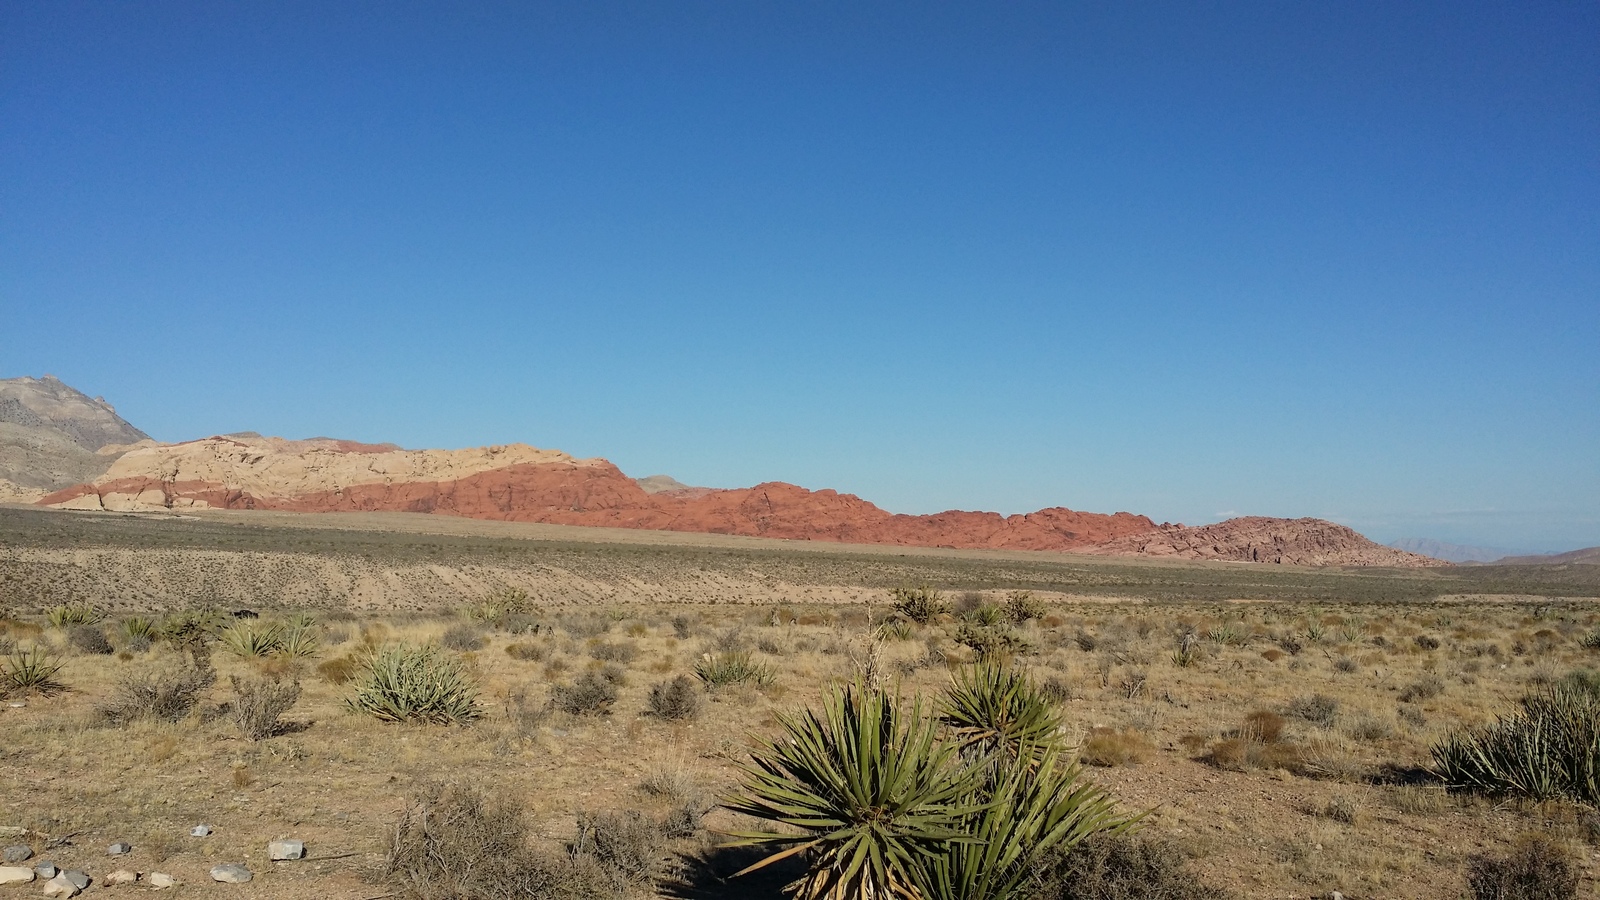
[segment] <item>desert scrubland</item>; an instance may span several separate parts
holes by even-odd
[[[1590,680],[1600,665],[1600,567],[1585,565],[1348,570],[1148,561],[1044,553],[911,549],[481,522],[435,516],[226,513],[119,515],[10,508],[0,508],[0,657],[60,667],[33,689],[12,685],[0,721],[0,841],[28,846],[38,860],[90,873],[97,894],[113,870],[172,874],[184,895],[359,898],[448,894],[421,856],[495,868],[451,845],[443,813],[476,791],[488,812],[455,824],[500,829],[465,843],[536,863],[545,896],[773,897],[804,869],[800,858],[730,881],[757,851],[719,846],[760,823],[717,805],[737,792],[752,741],[784,734],[784,718],[819,704],[829,686],[863,679],[932,703],[981,656],[1025,675],[1050,702],[1061,742],[1127,815],[1145,814],[1133,836],[1091,846],[1103,881],[1041,887],[1038,896],[1466,898],[1473,868],[1534,845],[1569,861],[1582,897],[1600,894],[1600,815],[1582,803],[1446,790],[1432,750],[1452,734],[1512,713],[1525,693]],[[462,723],[390,722],[357,707],[374,660],[408,646],[460,680]],[[268,861],[268,841],[303,839],[305,860]],[[250,883],[216,885],[208,871],[222,862],[248,866]],[[1138,852],[1146,882],[1103,880],[1131,868]],[[0,887],[0,896],[33,894],[37,885]],[[417,829],[424,808],[440,832]]]

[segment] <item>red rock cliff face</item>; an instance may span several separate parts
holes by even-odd
[[[37,502],[43,505],[82,509],[226,508],[316,512],[404,511],[510,521],[664,530],[823,541],[973,549],[1014,549],[1309,565],[1421,566],[1438,561],[1378,546],[1347,528],[1317,519],[1244,518],[1200,528],[1161,525],[1141,515],[1084,513],[1058,507],[1021,515],[958,511],[916,516],[892,514],[854,495],[772,482],[735,490],[698,489],[649,493],[609,462],[517,445],[449,451],[416,451],[324,439],[296,442],[248,434],[167,445],[143,446],[122,454],[99,482],[58,491]]]

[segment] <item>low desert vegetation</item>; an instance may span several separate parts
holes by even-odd
[[[36,531],[7,530],[0,510],[0,691],[0,826],[25,829],[15,839],[98,876],[106,844],[130,842],[129,869],[170,871],[195,886],[220,859],[251,860],[272,837],[305,838],[315,861],[256,866],[255,897],[777,897],[892,884],[916,897],[1173,898],[1320,896],[1434,898],[1599,896],[1600,813],[1588,788],[1600,601],[1572,572],[1317,573],[1027,558],[644,547],[285,531],[264,549],[256,531],[106,531],[54,569]],[[430,602],[386,605],[306,576],[316,566],[353,584],[402,583]],[[637,586],[695,585],[647,602],[625,599]],[[881,818],[882,798],[897,797],[927,816]],[[115,653],[79,646],[74,628],[96,627]],[[255,597],[193,560],[246,577]],[[562,570],[566,594],[525,573]],[[271,568],[286,554],[300,561],[296,574]],[[187,836],[202,821],[216,830],[204,840]]]

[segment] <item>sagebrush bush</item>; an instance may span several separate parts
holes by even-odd
[[[1106,767],[1134,765],[1144,762],[1155,748],[1139,730],[1130,727],[1118,729],[1098,725],[1087,734],[1080,747],[1079,758],[1087,764]]]
[[[508,656],[514,659],[522,661],[536,661],[544,659],[549,653],[543,645],[531,643],[513,643],[506,646],[505,651]]]
[[[1337,699],[1321,694],[1314,694],[1310,696],[1295,698],[1287,704],[1284,711],[1285,715],[1301,719],[1326,728],[1331,728],[1338,716],[1340,703]]]
[[[617,688],[609,681],[595,672],[586,672],[570,685],[555,684],[551,690],[552,706],[573,715],[595,714],[608,715],[618,696]]]
[[[347,683],[355,677],[362,665],[361,661],[355,657],[347,655],[323,661],[317,667],[318,673],[331,684],[340,685]]]
[[[700,706],[699,690],[695,680],[685,675],[679,675],[670,681],[657,683],[652,687],[648,697],[648,707],[653,714],[661,718],[671,720],[682,720],[694,718],[698,714]]]
[[[1225,891],[1203,885],[1189,869],[1185,857],[1172,844],[1128,835],[1096,835],[1067,852],[1053,851],[1042,862],[1027,897],[1037,900],[1226,900],[1229,896]]]
[[[589,648],[589,654],[593,659],[626,664],[636,659],[639,653],[638,647],[630,641],[606,642],[601,640]]]
[[[1524,836],[1507,855],[1476,855],[1469,859],[1467,875],[1468,886],[1476,900],[1572,900],[1578,896],[1578,873],[1566,851],[1550,839],[1541,835]]]
[[[485,635],[481,629],[469,624],[460,624],[445,631],[441,638],[441,644],[446,648],[463,652],[480,650],[485,642]]]
[[[103,630],[95,625],[78,625],[73,627],[68,631],[67,642],[77,652],[89,655],[112,655],[115,650]]]
[[[118,687],[117,692],[96,708],[97,717],[107,724],[121,726],[140,720],[178,722],[195,709],[204,693],[216,680],[215,670],[186,668],[125,679]]]
[[[648,882],[659,869],[667,837],[662,822],[647,819],[639,812],[633,810],[617,813],[579,814],[577,835],[570,849],[575,856],[591,856],[603,866],[630,882],[641,884]]]
[[[534,847],[533,834],[519,801],[456,784],[429,786],[411,801],[391,832],[386,865],[388,876],[402,895],[420,900],[479,900],[483,898],[522,898],[526,900],[587,900],[626,897],[628,881],[605,868],[592,854],[541,852]]]
[[[257,741],[277,735],[283,727],[280,717],[293,706],[300,696],[302,686],[297,682],[282,683],[269,679],[242,679],[238,676],[230,676],[234,697],[231,712],[234,723],[248,740]]]
[[[1442,694],[1445,689],[1445,684],[1442,679],[1435,675],[1429,674],[1407,685],[1399,694],[1399,700],[1403,703],[1414,703],[1432,699]]]
[[[482,716],[477,685],[465,672],[459,660],[447,656],[436,647],[400,644],[382,647],[362,665],[355,694],[345,701],[350,709],[366,713],[384,721],[417,721],[438,724],[464,724]]]

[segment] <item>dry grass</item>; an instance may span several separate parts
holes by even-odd
[[[0,636],[20,645],[59,648],[65,692],[0,709],[0,823],[79,838],[55,851],[57,864],[99,866],[94,847],[127,838],[136,845],[130,867],[169,870],[196,885],[215,861],[252,858],[270,837],[300,836],[329,862],[261,868],[250,897],[374,897],[394,889],[375,875],[389,864],[396,824],[441,779],[469,784],[516,809],[533,870],[570,862],[566,846],[603,828],[617,867],[585,862],[595,892],[613,889],[617,870],[643,871],[626,835],[695,818],[695,807],[733,784],[746,733],[773,734],[778,714],[808,704],[827,680],[851,677],[874,645],[879,669],[906,692],[936,693],[973,651],[955,641],[963,622],[935,622],[873,645],[894,585],[928,582],[1004,611],[1009,591],[1031,589],[1044,614],[996,624],[1019,637],[1015,659],[1049,685],[1098,780],[1134,810],[1152,810],[1143,833],[1187,857],[1184,877],[1247,897],[1327,894],[1455,899],[1466,893],[1469,856],[1509,854],[1514,835],[1564,821],[1559,839],[1595,858],[1580,815],[1542,807],[1492,806],[1444,794],[1420,773],[1431,744],[1454,727],[1493,719],[1535,682],[1600,660],[1582,641],[1600,625],[1596,601],[1433,603],[1409,573],[1353,575],[1047,561],[1021,554],[861,555],[814,547],[786,552],[741,544],[678,547],[535,545],[571,581],[529,582],[528,622],[479,628],[481,643],[449,652],[479,686],[486,715],[471,728],[386,724],[344,711],[361,658],[390,643],[442,645],[470,596],[479,603],[492,584],[521,579],[528,541],[459,537],[460,547],[430,537],[317,532],[332,549],[286,546],[276,551],[332,587],[259,609],[271,621],[301,607],[318,608],[326,657],[309,661],[216,654],[217,681],[200,687],[183,713],[115,715],[116,728],[97,723],[93,710],[126,702],[129,684],[165,683],[188,668],[187,657],[163,639],[129,658],[66,653],[66,631],[48,626],[39,610],[72,599],[43,594],[0,622]],[[206,541],[137,549],[62,539],[121,620],[194,604],[173,586],[213,583],[218,601],[234,596],[231,577],[252,578],[276,598],[295,597],[273,562],[217,542],[255,539],[208,520]],[[275,671],[285,684],[301,679],[292,730],[251,741],[230,718],[232,679],[269,679]],[[695,665],[734,652],[771,673],[768,685],[701,689]],[[31,538],[0,555],[0,579],[29,592],[55,551]],[[366,586],[390,581],[449,601],[397,610]],[[694,718],[664,716],[672,684],[692,687]],[[606,702],[561,710],[562,689],[589,686]],[[1175,636],[1192,632],[1205,650],[1183,666],[1174,661]],[[706,826],[734,830],[740,824],[713,810]],[[204,841],[186,836],[198,821],[218,829]],[[1583,888],[1596,894],[1593,871],[1575,862]],[[193,561],[226,558],[211,577]],[[1229,602],[1261,589],[1271,602]],[[1160,581],[1186,581],[1164,595]],[[626,889],[647,896],[648,879]]]

